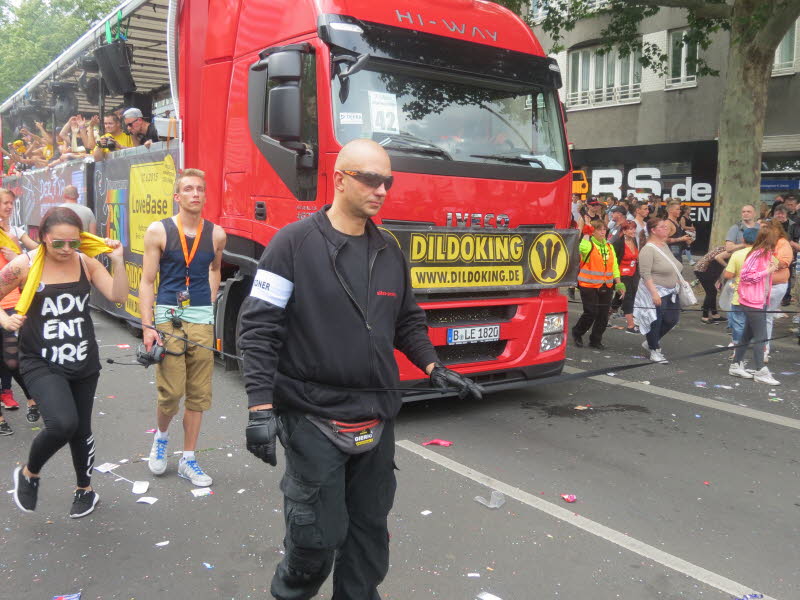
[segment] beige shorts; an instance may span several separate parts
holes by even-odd
[[[214,359],[212,351],[192,344],[186,344],[186,353],[180,356],[166,355],[161,363],[156,366],[156,381],[158,396],[157,400],[159,409],[163,415],[174,416],[178,412],[180,399],[185,396],[185,407],[190,410],[201,412],[209,410],[211,406],[212,386],[212,378]],[[176,329],[170,321],[157,325],[157,329],[183,337],[209,347],[214,347],[213,325],[188,323],[184,321],[181,329]],[[164,339],[165,348],[170,352],[183,352],[185,342],[165,334]]]

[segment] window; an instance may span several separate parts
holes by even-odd
[[[773,72],[792,72],[794,67],[795,49],[796,23],[789,30],[777,48],[775,55],[773,67]]]
[[[698,47],[696,43],[688,43],[685,39],[686,29],[671,31],[669,34],[669,76],[667,80],[667,87],[679,87],[696,83],[696,62],[698,54]]]
[[[335,131],[337,139],[343,144],[355,138],[368,138],[377,141],[392,155],[438,162],[449,168],[451,162],[469,163],[473,166],[488,165],[494,168],[505,165],[521,166],[533,170],[566,171],[567,159],[560,114],[560,104],[556,90],[532,86],[528,89],[497,89],[488,82],[455,83],[436,79],[436,73],[418,70],[399,73],[364,69],[349,77],[349,91],[342,101],[340,81],[335,78],[332,89]]]
[[[641,66],[638,52],[622,57],[616,50],[603,55],[598,48],[572,51],[568,58],[568,75],[569,87],[567,95],[567,106],[574,107],[584,105],[594,106],[619,104],[638,100],[641,93]]]

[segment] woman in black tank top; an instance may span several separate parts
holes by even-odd
[[[45,252],[40,282],[26,315],[0,313],[0,324],[6,330],[19,332],[20,370],[28,388],[39,404],[45,427],[32,442],[28,463],[14,471],[14,499],[21,510],[31,512],[35,509],[41,468],[61,448],[69,442],[77,478],[77,485],[70,516],[76,519],[92,512],[100,497],[90,485],[95,452],[91,424],[92,405],[100,369],[98,352],[89,305],[89,296],[92,285],[112,302],[125,302],[128,287],[121,244],[114,240],[104,240],[113,250],[110,255],[114,274],[113,278],[99,261],[79,253],[74,249],[80,244],[81,220],[69,208],[53,208],[46,213],[39,227],[43,244],[35,252]],[[0,273],[0,296],[16,287],[22,287],[28,278],[32,261],[23,254],[11,261]]]
[[[681,226],[679,222],[681,209],[681,201],[673,198],[667,201],[667,220],[673,232],[668,236],[667,243],[669,249],[678,262],[682,262],[682,256],[685,249],[688,248],[688,243],[691,238]]]

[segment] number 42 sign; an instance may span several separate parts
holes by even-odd
[[[391,133],[395,134],[399,133],[398,112],[396,95],[383,92],[369,91],[369,99],[372,131],[378,133]]]

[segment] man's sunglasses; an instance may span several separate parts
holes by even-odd
[[[386,176],[372,172],[365,172],[354,170],[341,170],[341,172],[372,188],[379,188],[382,184],[387,192],[392,187],[394,178],[391,176]]]
[[[54,249],[63,249],[67,245],[73,249],[78,249],[81,244],[81,239],[60,240],[51,240],[51,244]]]
[[[136,118],[136,119],[128,123],[126,123],[126,128],[130,128],[133,125],[138,121],[142,119],[138,118]]]

